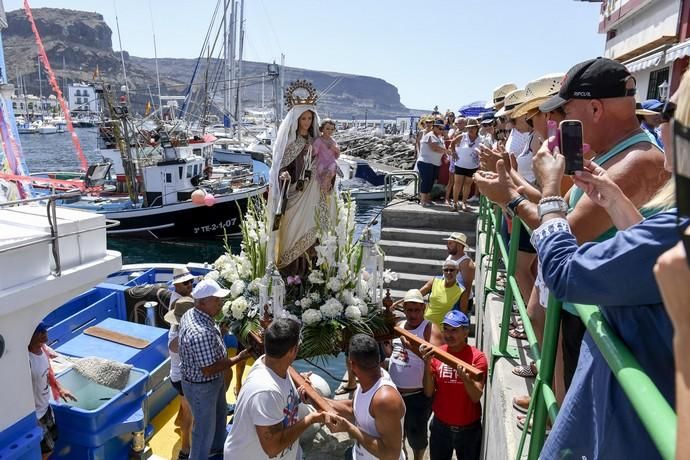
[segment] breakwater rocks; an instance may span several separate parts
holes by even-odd
[[[388,165],[397,169],[404,169],[409,170],[413,169],[415,160],[414,139],[409,139],[408,136],[392,135],[381,136],[365,135],[336,139],[342,152],[341,153],[381,164]]]

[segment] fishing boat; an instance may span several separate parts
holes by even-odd
[[[387,195],[392,197],[395,194],[404,190],[406,186],[403,182],[395,180],[386,191],[386,173],[382,171],[377,171],[365,160],[345,155],[342,155],[338,158],[337,163],[342,175],[337,181],[337,185],[342,192],[348,191],[352,197],[358,200],[379,201],[385,200]]]

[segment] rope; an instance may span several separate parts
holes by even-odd
[[[56,95],[66,121],[66,125],[71,135],[72,142],[77,152],[82,172],[86,172],[88,165],[86,158],[81,147],[79,139],[74,129],[68,107],[63,97],[62,92],[50,64],[45,50],[38,30],[34,20],[28,0],[24,0],[24,7],[25,13],[30,23],[36,42],[38,49],[39,58],[47,73],[49,81]]]

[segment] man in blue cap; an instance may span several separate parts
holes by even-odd
[[[662,122],[663,122],[661,112],[664,106],[664,103],[655,99],[648,99],[636,105],[636,113],[637,117],[640,122],[640,127],[647,132],[650,137],[659,148],[664,149],[663,142],[660,135],[659,128]]]
[[[43,431],[43,436],[41,442],[42,459],[49,458],[54,449],[58,433],[54,415],[50,403],[51,391],[55,399],[60,398],[65,401],[69,400],[76,401],[75,397],[67,390],[60,386],[51,369],[49,353],[54,353],[47,345],[48,335],[47,324],[40,322],[33,333],[28,346],[28,351],[35,405],[35,410],[39,425]]]
[[[430,434],[430,458],[434,460],[451,459],[454,450],[458,459],[469,460],[478,460],[480,456],[482,435],[481,416],[482,412],[480,400],[484,389],[485,379],[479,381],[473,380],[463,366],[452,367],[433,357],[433,348],[422,345],[420,349],[425,361],[425,369],[423,381],[424,391],[427,397],[433,397],[432,409],[434,416],[431,423]],[[450,310],[442,321],[444,345],[438,348],[481,370],[485,377],[488,367],[486,356],[481,351],[467,343],[469,332],[469,318],[459,310]]]

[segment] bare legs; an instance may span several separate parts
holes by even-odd
[[[445,202],[446,205],[450,206],[450,204],[451,194],[454,188],[454,186],[455,176],[452,171],[449,175],[449,178],[448,183],[446,187]]]

